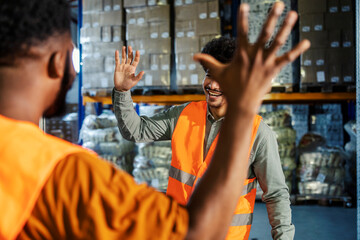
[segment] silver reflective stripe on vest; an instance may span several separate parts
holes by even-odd
[[[251,190],[256,188],[257,186],[257,180],[252,181],[254,182],[249,183],[245,186],[241,195],[242,196],[247,194],[250,193]]]
[[[170,166],[169,172],[169,176],[179,181],[184,184],[189,185],[187,186],[193,187],[196,178],[197,177],[193,175],[180,170],[172,166]]]
[[[253,213],[248,213],[246,214],[235,214],[232,219],[232,221],[230,226],[240,226],[251,225],[253,220]]]

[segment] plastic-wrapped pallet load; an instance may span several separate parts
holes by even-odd
[[[276,136],[278,144],[279,154],[286,182],[289,188],[289,191],[291,194],[293,181],[294,171],[296,168],[296,132],[291,126],[291,116],[289,110],[284,109],[284,110],[273,111],[271,112],[261,113],[263,120],[274,132]]]
[[[118,129],[117,125],[117,121],[115,116],[111,111],[105,112],[99,116],[93,115],[88,115],[84,120],[83,125],[80,132],[80,137],[83,142],[83,147],[87,148],[94,151],[100,155],[104,159],[114,163],[115,165],[131,174],[133,169],[134,150],[135,144],[124,139],[121,135]]]
[[[300,143],[299,148],[298,184],[298,189],[300,194],[307,195],[336,196],[340,196],[344,194],[344,187],[345,171],[344,166],[347,156],[342,148],[328,147],[326,144],[326,140],[321,136],[313,133],[309,133],[304,135]]]
[[[80,42],[82,46],[82,60],[81,58],[83,75],[83,93],[86,95],[95,95],[102,96],[107,95],[110,93],[113,86],[114,56],[114,51],[121,48],[124,44],[123,39],[123,21],[122,0],[87,0],[83,2],[83,25],[80,31]]]
[[[138,153],[134,160],[134,166],[133,175],[135,179],[139,184],[144,182],[162,192],[166,192],[168,182],[169,174],[169,168],[171,161],[172,152],[171,147],[171,141],[160,141],[162,142],[144,143],[137,144],[138,148]]]
[[[349,157],[347,159],[345,167],[346,172],[345,175],[345,188],[347,193],[354,199],[356,199],[356,137],[357,139],[356,134],[357,134],[356,129],[356,121],[352,120],[352,121],[347,122],[344,127],[345,131],[349,134],[350,138],[350,141],[345,144],[345,150]]]

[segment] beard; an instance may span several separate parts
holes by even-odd
[[[53,104],[47,109],[45,111],[43,115],[45,118],[58,117],[63,116],[66,112],[66,96],[68,91],[71,87],[74,79],[75,77],[70,74],[70,65],[71,63],[69,53],[67,53],[67,56],[65,62],[65,67],[63,77],[61,81],[61,86],[56,98]]]

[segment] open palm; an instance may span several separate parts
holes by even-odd
[[[136,85],[143,76],[144,72],[142,71],[137,75],[135,76],[136,68],[140,60],[140,54],[137,50],[134,57],[133,51],[131,45],[128,48],[128,56],[126,53],[126,47],[122,47],[122,56],[121,61],[119,55],[119,51],[115,50],[115,64],[114,81],[114,85],[117,91],[127,91]]]

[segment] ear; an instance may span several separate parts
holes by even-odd
[[[50,78],[62,78],[64,73],[65,64],[65,60],[66,54],[65,54],[61,51],[57,51],[52,53],[49,59],[48,66],[48,74]]]

